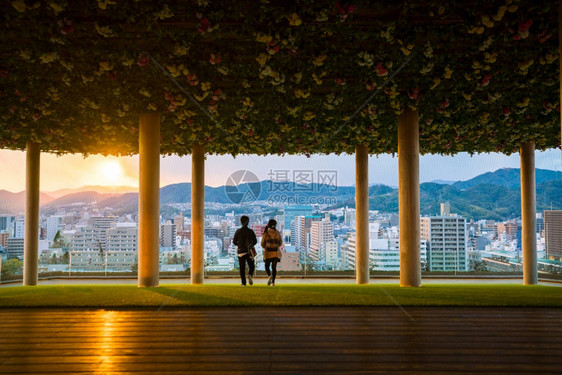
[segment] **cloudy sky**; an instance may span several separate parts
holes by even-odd
[[[138,186],[138,156],[121,158],[94,156],[84,158],[80,155],[69,155],[58,157],[51,154],[41,154],[41,191],[48,191],[92,185],[123,186]],[[224,185],[229,175],[240,169],[250,170],[262,180],[288,171],[289,175],[305,170],[312,170],[315,176],[321,171],[337,171],[337,185],[354,185],[354,155],[314,155],[309,158],[302,156],[287,156],[283,157],[246,155],[234,158],[230,156],[208,156],[206,164],[206,184],[212,186]],[[501,168],[519,168],[519,155],[483,154],[472,156],[463,153],[453,157],[449,156],[429,155],[420,157],[420,182],[426,182],[436,180],[466,180],[488,171],[494,171]],[[0,189],[18,192],[25,189],[25,152],[0,150]],[[191,158],[171,156],[161,158],[161,186],[191,181]],[[370,157],[369,182],[397,186],[397,158],[389,155]],[[561,152],[557,148],[543,152],[536,152],[536,168],[562,170]]]

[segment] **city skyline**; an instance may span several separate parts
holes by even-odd
[[[138,156],[119,157],[95,155],[85,158],[81,155],[66,155],[60,156],[44,153],[41,158],[41,191],[49,191],[95,185],[138,187]],[[208,155],[206,163],[206,185],[214,187],[224,185],[231,174],[240,169],[250,170],[261,180],[268,180],[275,171],[324,170],[335,170],[337,174],[337,186],[354,186],[354,155],[313,155],[309,158],[299,155],[289,155],[282,157],[275,155],[266,156],[244,155],[234,158],[229,155]],[[438,180],[462,181],[467,180],[485,172],[491,172],[501,168],[519,168],[519,154],[505,155],[497,153],[479,154],[471,156],[466,153],[461,153],[454,156],[430,155],[420,155],[420,182],[428,182]],[[25,152],[6,150],[0,150],[0,162],[3,167],[3,177],[0,181],[0,190],[19,192],[25,190]],[[369,184],[398,185],[398,160],[396,156],[384,155],[370,157]],[[191,157],[166,156],[161,158],[161,169],[160,186],[191,181]],[[556,170],[562,170],[560,149],[550,149],[544,152],[535,151],[536,168]]]

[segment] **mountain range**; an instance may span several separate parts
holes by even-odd
[[[123,194],[133,192],[138,192],[138,188],[126,186],[110,186],[92,185],[78,188],[70,189],[61,189],[54,191],[45,192],[45,194],[53,198],[59,198],[71,194],[83,192],[96,192],[100,194]]]
[[[489,172],[465,181],[443,181],[420,184],[420,210],[422,215],[438,215],[441,202],[449,202],[452,212],[468,218],[503,220],[520,216],[520,169],[500,169],[494,172]],[[135,213],[138,209],[138,195],[135,188],[90,186],[79,189],[74,189],[68,194],[62,194],[64,190],[52,193],[41,193],[41,209],[44,214],[54,213],[58,207],[65,206],[95,205],[99,208],[112,208],[116,214]],[[336,201],[334,208],[345,206],[354,207],[354,198],[355,190],[353,186],[340,186],[336,187],[317,184],[307,184],[277,183],[269,180],[248,184],[241,184],[233,189],[244,192],[250,190],[259,195],[259,201],[275,200],[280,197],[300,197],[306,200],[312,197],[333,197]],[[562,173],[557,171],[536,169],[537,212],[547,209],[562,209]],[[370,209],[385,212],[398,212],[398,189],[383,185],[371,185],[369,189],[369,201]],[[177,183],[160,188],[160,202],[163,207],[172,203],[189,203],[191,198],[191,183]],[[23,213],[25,200],[25,192],[16,193],[0,190],[0,213]],[[205,186],[205,201],[211,203],[232,203],[232,187],[223,186],[215,187]]]

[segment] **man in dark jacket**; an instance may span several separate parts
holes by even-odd
[[[233,244],[238,247],[237,253],[239,262],[241,285],[246,287],[246,278],[245,274],[246,262],[248,263],[249,270],[248,281],[250,285],[253,285],[253,277],[255,266],[254,261],[250,256],[249,251],[250,247],[254,247],[257,243],[257,239],[253,230],[247,227],[250,221],[248,216],[242,216],[240,220],[242,227],[236,231],[233,240]]]

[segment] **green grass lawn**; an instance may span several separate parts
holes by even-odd
[[[174,307],[215,306],[392,306],[396,305],[409,306],[509,306],[562,307],[562,288],[549,286],[495,285],[468,285],[450,284],[429,285],[418,288],[402,288],[394,284],[346,285],[331,284],[315,285],[299,285],[284,284],[273,287],[258,285],[243,288],[237,285],[178,285],[161,286],[157,288],[138,288],[133,285],[91,285],[16,287],[0,288],[0,307],[98,307],[102,308],[167,306]]]

